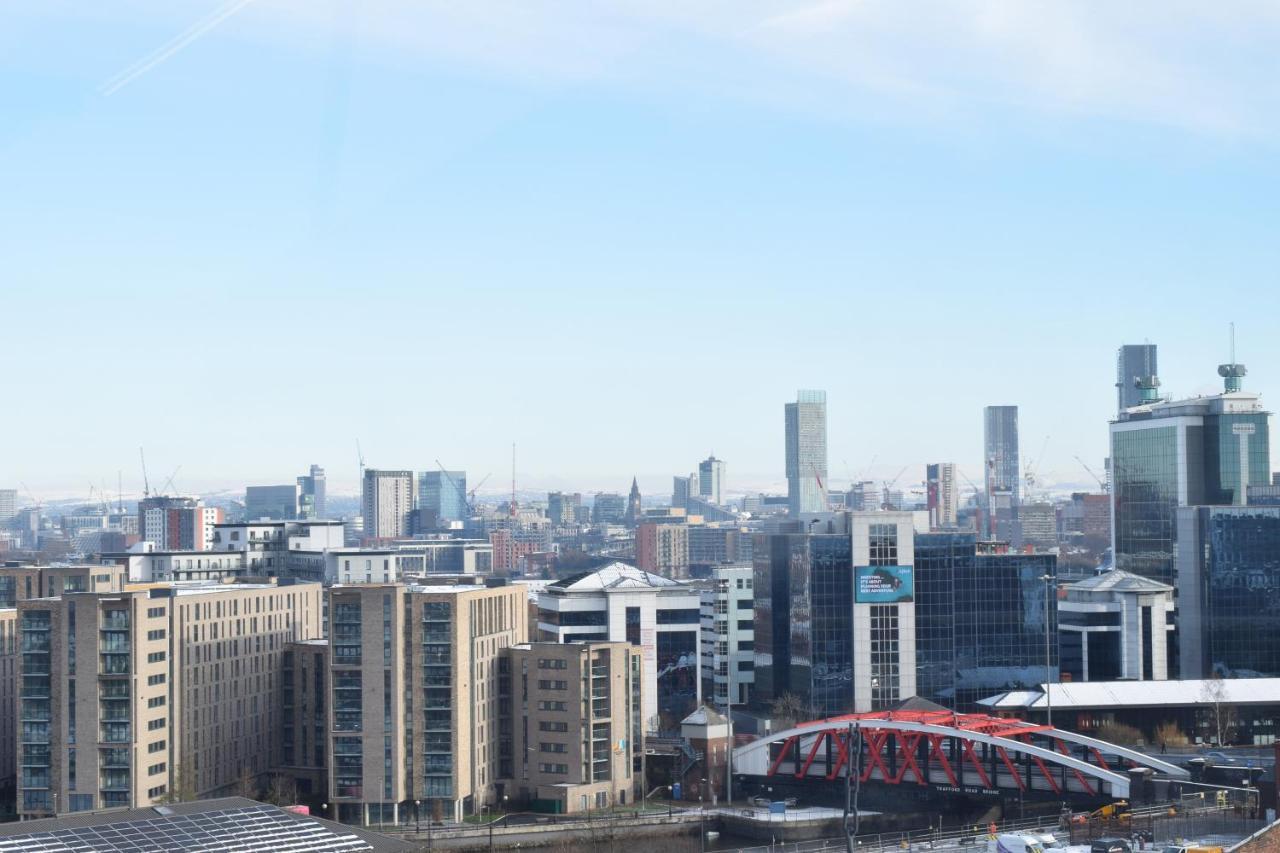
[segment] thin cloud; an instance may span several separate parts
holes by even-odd
[[[99,92],[106,97],[111,96],[132,82],[155,68],[256,0],[228,0],[228,1],[159,48],[123,70],[102,84]]]

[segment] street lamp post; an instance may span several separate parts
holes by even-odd
[[[414,805],[415,832],[420,835],[420,807],[421,801],[416,799],[415,798]]]
[[[709,781],[705,778],[700,779],[699,798],[699,805],[700,817],[699,822],[700,850],[705,853],[706,847],[705,815],[704,796],[704,792]]]
[[[1044,616],[1045,632],[1045,650],[1046,678],[1045,691],[1047,714],[1047,724],[1051,729],[1053,725],[1052,716],[1052,696],[1051,692],[1052,672],[1050,635],[1051,611],[1051,592],[1055,587],[1056,578],[1047,573],[1040,578],[1045,584],[1045,612]]]

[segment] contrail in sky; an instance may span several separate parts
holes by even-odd
[[[229,0],[223,5],[153,52],[122,71],[107,81],[99,88],[102,96],[111,96],[134,80],[153,69],[233,15],[256,0]]]

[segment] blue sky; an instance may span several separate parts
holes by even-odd
[[[1187,394],[1215,390],[1233,319],[1251,387],[1273,398],[1280,369],[1277,127],[1280,16],[1265,3],[1074,4],[707,1],[643,3],[139,0],[101,5],[52,0],[0,10],[0,304],[7,355],[0,484],[23,482],[40,495],[78,494],[124,470],[126,491],[140,488],[136,447],[145,444],[153,473],[183,465],[177,486],[192,491],[286,480],[318,461],[340,489],[355,489],[357,437],[371,466],[433,468],[435,459],[507,482],[512,441],[519,443],[519,479],[528,486],[624,490],[633,471],[652,493],[711,451],[728,461],[729,489],[782,486],[782,405],[801,386],[828,390],[832,481],[857,473],[919,480],[925,461],[952,460],[978,478],[983,404],[1019,403],[1025,457],[1044,447],[1043,480],[1087,483],[1074,454],[1100,468],[1113,401],[1114,349],[1123,342],[1157,341],[1166,391]]]

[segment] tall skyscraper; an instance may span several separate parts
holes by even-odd
[[[434,527],[446,521],[457,521],[467,519],[466,471],[447,471],[437,470],[422,472],[419,476],[418,508],[428,527]]]
[[[4,524],[13,518],[16,514],[17,504],[16,505],[17,493],[15,489],[0,489],[0,524]]]
[[[301,517],[321,519],[326,518],[326,478],[324,469],[320,465],[311,464],[309,474],[297,477],[297,482],[301,492]]]
[[[1015,538],[1018,513],[1020,474],[1017,406],[989,406],[984,409],[984,461],[986,496],[988,506],[987,527],[992,538],[1008,541]]]
[[[1116,567],[1179,588],[1175,570],[1178,507],[1202,505],[1245,505],[1248,486],[1265,484],[1270,474],[1269,413],[1262,409],[1260,395],[1239,388],[1245,366],[1233,364],[1218,367],[1225,384],[1225,393],[1182,400],[1154,401],[1120,413],[1110,426],[1112,470],[1112,544]]]
[[[362,513],[364,537],[368,539],[398,538],[411,535],[411,518],[414,502],[414,472],[407,470],[387,470],[365,469],[362,493]]]
[[[716,505],[721,505],[722,488],[725,466],[725,462],[712,455],[705,460],[699,463],[698,482],[698,495],[704,499]]]
[[[953,463],[934,463],[926,466],[927,506],[931,528],[955,527],[957,523],[957,500],[955,478],[955,467]]]
[[[1117,353],[1117,374],[1115,386],[1117,390],[1118,413],[1148,401],[1144,398],[1142,386],[1154,380],[1158,373],[1157,358],[1157,348],[1155,344],[1122,345]]]
[[[804,513],[827,511],[827,411],[825,391],[801,389],[797,393],[797,402],[785,404],[785,469],[788,482],[789,511],[793,517]]]
[[[696,477],[691,477],[673,476],[673,487],[671,504],[673,508],[677,508],[686,509],[691,496],[696,493]]]

